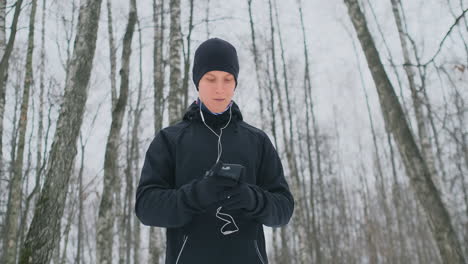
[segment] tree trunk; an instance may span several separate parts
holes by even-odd
[[[190,10],[189,23],[189,27],[187,37],[187,49],[188,49],[187,53],[184,57],[184,76],[182,86],[183,100],[184,98],[182,110],[187,107],[189,106],[188,102],[188,98],[189,76],[189,70],[191,63],[191,55],[190,57],[191,51],[191,36],[193,29],[193,18],[194,2],[193,0],[189,0]]]
[[[109,51],[110,65],[111,97],[111,113],[114,112],[116,106],[118,101],[116,83],[116,71],[117,63],[116,54],[117,50],[115,46],[113,27],[112,5],[110,0],[107,0],[107,16],[108,20],[107,27],[109,38]],[[115,191],[115,205],[116,205],[113,209],[115,212],[114,217],[116,221],[121,226],[117,226],[118,230],[124,230],[122,225],[126,218],[122,216],[121,210],[120,188],[121,184],[120,177],[116,177],[116,181],[114,185]],[[125,250],[125,241],[126,241],[122,232],[118,232],[117,237],[118,235],[119,247],[118,251],[119,259],[119,263],[123,263]]]
[[[6,15],[6,10],[7,0],[3,0],[5,1],[0,1],[0,59],[2,58],[5,52],[6,44],[6,19],[5,21]],[[1,180],[4,174],[3,153],[2,147],[3,129],[3,124],[4,100],[4,96],[1,90],[0,92],[0,129],[0,178]],[[2,181],[0,180],[0,190],[2,190]],[[1,233],[2,227],[0,224],[0,231]],[[4,235],[0,233],[1,237]]]
[[[406,73],[413,103],[418,130],[419,141],[422,157],[426,162],[430,171],[430,175],[433,177],[437,176],[437,171],[435,165],[435,159],[431,142],[428,133],[428,121],[426,116],[424,113],[423,104],[424,94],[420,94],[416,86],[415,79],[415,73],[411,65],[412,63],[409,54],[409,49],[406,40],[408,33],[404,30],[400,12],[398,8],[397,0],[391,0],[392,5],[392,9],[396,23],[398,29],[401,47],[403,52],[404,64],[404,69]],[[424,79],[419,90],[426,90]],[[438,182],[437,186],[441,186],[439,179],[434,178],[431,180]],[[413,50],[417,59],[418,59],[416,50]],[[425,78],[422,75],[421,79]]]
[[[153,58],[153,68],[154,102],[154,121],[155,135],[162,127],[163,120],[164,102],[164,71],[166,63],[165,63],[163,51],[164,37],[165,22],[164,17],[164,0],[153,0],[153,21],[154,25]]]
[[[376,86],[383,115],[385,122],[395,138],[411,185],[416,193],[419,201],[427,213],[433,236],[438,246],[440,254],[444,263],[464,263],[461,246],[457,238],[448,213],[442,202],[440,195],[435,187],[431,176],[431,172],[426,162],[420,152],[405,120],[402,109],[382,64],[379,55],[367,26],[365,18],[358,4],[357,0],[343,0],[347,6],[350,17],[365,55],[373,78]]]
[[[57,122],[57,126],[48,161],[44,186],[37,203],[31,225],[28,232],[24,246],[20,252],[19,264],[32,263],[46,263],[50,261],[55,244],[60,237],[60,221],[63,215],[69,180],[76,153],[76,143],[80,129],[87,99],[88,85],[95,51],[101,0],[88,0],[80,9],[78,28],[73,55],[67,77],[63,102]]]
[[[6,23],[5,25],[6,19],[6,9],[7,1],[5,0],[4,1],[0,1],[0,58],[2,58],[4,54],[5,50],[6,42]]]
[[[182,99],[183,97],[181,83],[181,51],[183,43],[181,33],[181,24],[180,20],[181,12],[180,0],[170,0],[170,17],[171,21],[170,30],[170,38],[169,43],[171,43],[170,48],[170,56],[169,60],[170,70],[170,79],[169,104],[169,125],[175,124],[177,122],[182,118],[182,111],[185,110],[185,106],[182,106]]]
[[[252,0],[247,0],[248,2],[249,20],[252,42],[252,50],[255,67],[255,72],[258,88],[258,97],[260,109],[260,116],[261,120],[265,120],[264,116],[265,116],[264,112],[263,97],[263,92],[264,88],[261,81],[260,72],[260,67],[261,63],[260,60],[261,58],[258,53],[256,41],[255,27],[254,26],[252,10]],[[263,121],[262,124],[262,130],[265,130],[265,127]],[[207,20],[208,22],[208,18],[207,16]]]
[[[368,203],[368,199],[366,194],[363,198],[364,206],[364,213],[365,217],[364,230],[367,246],[367,248],[369,256],[369,263],[374,264],[380,263],[378,261],[378,252],[375,239],[374,225],[375,225],[369,214]]]
[[[209,39],[210,35],[209,23],[210,11],[210,0],[206,0],[205,18],[205,22],[206,38],[204,39]],[[248,0],[249,2],[252,0]]]
[[[76,183],[75,182],[71,182],[70,187],[71,190],[69,195],[66,196],[68,196],[69,204],[69,215],[67,216],[66,223],[63,236],[64,238],[64,246],[62,251],[62,255],[60,259],[60,263],[62,264],[66,264],[67,262],[67,253],[69,238],[71,228],[73,220],[74,220],[75,216],[76,197],[74,197],[73,189]]]
[[[306,108],[306,119],[307,149],[309,169],[310,181],[309,203],[306,202],[306,204],[310,204],[311,209],[307,208],[307,219],[310,227],[308,229],[308,239],[307,243],[309,248],[309,253],[312,257],[315,252],[315,260],[318,264],[322,262],[322,256],[321,249],[320,245],[319,232],[316,225],[317,221],[315,210],[316,205],[314,201],[314,181],[313,177],[314,173],[311,146],[309,118],[309,98],[308,94],[311,93],[310,81],[309,56],[309,52],[307,46],[305,25],[304,24],[302,8],[302,5],[299,1],[299,8],[298,6],[300,17],[304,51],[305,65],[304,85],[304,89],[306,96],[304,96],[304,101]],[[310,107],[314,106],[313,105],[311,99],[310,101]],[[303,184],[305,189],[305,181]],[[311,217],[311,220],[308,219]]]
[[[142,101],[143,79],[143,64],[142,60],[143,55],[142,32],[139,18],[137,21],[139,37],[139,76],[138,95],[136,104],[136,108],[134,112],[134,122],[132,126],[131,147],[131,155],[130,162],[134,164],[129,171],[128,185],[130,185],[128,200],[129,208],[133,208],[134,201],[133,198],[135,197],[134,188],[137,184],[139,167],[137,166],[140,164],[139,157],[139,129],[141,121],[142,106],[141,99]],[[128,219],[132,219],[133,223],[133,233],[128,234],[133,240],[133,244],[129,246],[134,248],[133,263],[140,263],[139,252],[140,254],[140,222],[132,210],[129,210]],[[130,261],[130,256],[128,256],[128,264]],[[131,230],[130,225],[127,229]]]
[[[107,30],[108,28],[109,42],[109,49],[110,67],[110,71],[111,91],[111,95],[112,105],[111,112],[115,111],[114,110],[115,105],[117,101],[116,75],[116,50],[114,38],[113,27],[113,22],[112,11],[111,0],[107,0],[107,13],[108,25]]]
[[[29,25],[28,45],[27,50],[25,70],[25,75],[20,117],[18,126],[19,130],[17,153],[13,162],[12,176],[10,180],[9,196],[6,215],[5,228],[3,247],[3,258],[2,263],[9,264],[15,264],[16,262],[18,234],[20,228],[18,219],[21,211],[23,166],[23,162],[25,146],[26,128],[28,120],[28,112],[30,89],[33,79],[33,73],[32,64],[34,45],[34,32],[35,18],[37,7],[37,0],[33,0],[31,9]]]
[[[13,19],[11,25],[11,29],[8,41],[5,46],[5,29],[6,5],[6,1],[2,1],[0,7],[2,11],[0,13],[0,26],[4,26],[0,28],[0,41],[4,44],[0,46],[0,51],[1,55],[0,59],[0,177],[2,177],[4,172],[3,157],[3,123],[5,107],[6,82],[7,80],[9,63],[9,59],[13,50],[14,44],[16,37],[19,16],[22,8],[22,4],[23,0],[17,0],[15,4],[15,11],[13,15]]]
[[[81,164],[78,176],[78,200],[79,204],[78,207],[78,212],[77,243],[77,251],[75,259],[75,264],[80,264],[81,262],[83,248],[82,250],[83,238],[83,219],[84,213],[83,208],[84,198],[85,198],[83,194],[84,189],[83,188],[83,178],[84,164],[84,160],[85,144],[82,143],[82,140],[79,141],[81,141]],[[80,135],[81,140],[82,138]]]
[[[164,0],[153,0],[153,21],[154,25],[153,58],[153,74],[154,96],[154,104],[153,108],[154,114],[154,135],[162,128],[163,122],[163,116],[165,100],[164,99],[164,71],[166,63],[165,63],[163,51],[165,22],[164,17]],[[148,262],[158,264],[161,253],[160,246],[162,240],[160,229],[159,227],[150,227],[149,244],[149,258]]]
[[[128,21],[123,41],[123,44],[120,74],[121,78],[119,96],[112,113],[112,120],[106,148],[104,164],[104,181],[97,225],[97,237],[96,241],[97,247],[97,263],[112,263],[113,228],[114,224],[113,205],[114,205],[113,196],[120,194],[120,185],[117,186],[119,174],[117,161],[119,152],[118,148],[120,141],[120,133],[122,126],[122,122],[127,102],[129,86],[129,68],[131,53],[131,46],[137,17],[136,0],[130,0],[130,8]]]

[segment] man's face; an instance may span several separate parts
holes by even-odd
[[[236,83],[233,75],[230,73],[222,71],[209,71],[203,75],[199,82],[199,97],[203,103],[211,112],[218,113],[224,111],[229,103],[234,94],[235,88]]]

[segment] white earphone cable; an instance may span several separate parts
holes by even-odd
[[[223,206],[219,206],[215,215],[218,218],[226,222],[221,228],[220,231],[223,235],[226,235],[239,231],[239,229],[233,217],[230,215],[226,213],[221,213],[219,212]],[[202,105],[202,103],[201,99],[199,100],[200,104],[200,108],[199,106],[200,113],[202,120],[206,127],[212,131],[218,138],[218,154],[217,158],[216,163],[218,162],[221,156],[222,150],[221,138],[223,130],[224,129],[228,126],[231,120],[232,114],[232,110],[231,112],[232,104],[229,108],[230,114],[229,119],[226,125],[220,129],[220,133],[219,135],[208,126],[205,121],[204,116],[201,109]],[[228,224],[233,223],[236,228],[237,229],[233,230],[223,231],[223,230]],[[218,215],[224,215],[230,217],[232,220],[232,222],[221,217]],[[230,198],[228,195],[228,199]]]

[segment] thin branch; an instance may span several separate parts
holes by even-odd
[[[454,22],[445,35],[439,45],[438,49],[435,54],[434,54],[430,60],[423,64],[403,64],[404,66],[408,66],[425,67],[430,63],[434,61],[437,56],[440,52],[444,43],[448,36],[452,31],[453,29],[464,16],[468,11],[468,8],[467,8],[456,18]]]

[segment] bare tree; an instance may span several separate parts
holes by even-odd
[[[113,111],[117,101],[116,75],[116,50],[114,38],[113,27],[113,23],[112,10],[111,1],[107,0],[107,14],[108,24],[109,46],[110,69],[111,92],[112,111]]]
[[[165,38],[164,32],[165,28],[165,18],[164,13],[165,0],[153,0],[153,21],[154,25],[153,40],[153,70],[154,102],[153,106],[154,120],[154,134],[162,128],[163,122],[164,102],[165,104],[164,95],[164,84],[165,80],[164,75],[166,63],[164,56],[163,49]],[[153,263],[159,263],[159,259],[162,253],[160,244],[161,245],[163,240],[161,228],[157,227],[150,227],[149,244],[149,258],[148,262]]]
[[[88,140],[92,137],[90,133],[83,137],[83,128],[80,132],[80,166],[78,174],[78,187],[77,185],[78,192],[77,196],[78,200],[78,209],[77,244],[76,249],[75,264],[79,264],[84,262],[84,251],[85,247],[84,242],[87,242],[90,263],[94,262],[91,254],[92,250],[89,245],[89,241],[87,238],[86,226],[84,224],[85,211],[84,208],[84,202],[89,195],[86,192],[86,187],[83,183],[84,173],[84,168],[85,164],[84,162],[86,145],[88,144]],[[104,102],[103,100],[99,105],[92,119],[91,123],[90,128],[94,127],[98,114],[102,105]]]
[[[188,98],[189,76],[189,71],[191,63],[190,59],[191,49],[191,36],[193,28],[193,18],[194,2],[193,0],[189,0],[190,9],[189,24],[189,28],[186,40],[187,46],[187,53],[184,52],[184,76],[182,86],[183,101],[183,105],[181,110],[185,110],[183,109],[188,106]]]
[[[434,239],[437,243],[441,257],[444,263],[464,263],[461,247],[454,230],[448,213],[432,180],[431,172],[426,162],[420,152],[405,120],[403,112],[392,85],[389,80],[381,61],[372,37],[367,27],[366,21],[357,1],[358,0],[343,0],[347,6],[349,15],[355,29],[363,51],[365,55],[378,92],[381,107],[385,122],[395,138],[411,184],[428,217],[432,230]]]
[[[309,107],[313,109],[313,103],[309,95],[311,92],[311,88],[309,56],[309,51],[307,45],[307,40],[303,16],[301,1],[297,1],[300,16],[304,53],[305,62],[304,84],[303,82],[305,92],[304,101],[306,108],[306,139],[309,175],[310,179],[309,194],[309,202],[304,204],[310,204],[310,208],[306,207],[307,211],[307,221],[308,225],[307,230],[307,234],[308,238],[307,243],[309,250],[309,254],[315,253],[315,260],[318,264],[322,262],[322,256],[319,235],[319,231],[317,226],[316,205],[314,201],[314,172],[311,145],[311,140],[310,138],[311,134],[309,122]],[[317,154],[317,162],[320,162],[320,156]],[[304,181],[302,184],[305,189],[306,184]],[[306,192],[304,189],[304,195]]]
[[[154,96],[154,125],[155,133],[161,129],[163,121],[164,101],[164,74],[166,63],[164,59],[163,46],[165,39],[164,33],[165,27],[164,6],[165,0],[153,0],[153,21],[154,25],[153,46],[153,74]]]
[[[250,30],[252,42],[252,47],[251,49],[254,61],[255,71],[256,81],[257,79],[258,91],[259,95],[258,97],[260,109],[260,116],[261,120],[265,120],[264,117],[264,113],[263,96],[262,92],[264,88],[261,82],[260,73],[260,63],[261,65],[260,58],[261,60],[257,46],[255,27],[254,24],[252,10],[252,0],[247,0],[248,4],[249,20]],[[262,121],[262,130],[266,129],[265,128]],[[207,21],[208,19],[208,14],[207,16]]]
[[[14,45],[16,37],[18,22],[21,10],[23,0],[17,0],[15,4],[15,11],[13,17],[11,25],[11,29],[8,41],[5,46],[5,29],[6,1],[2,1],[0,16],[0,20],[3,20],[0,23],[1,28],[0,29],[0,48],[0,53],[2,54],[0,62],[0,177],[2,177],[4,172],[3,163],[3,123],[5,107],[6,82],[8,74],[9,59],[13,50]]]
[[[171,44],[169,53],[170,77],[169,106],[169,126],[180,120],[182,116],[182,111],[186,109],[182,104],[183,96],[181,82],[181,51],[183,43],[182,39],[180,18],[181,14],[181,6],[180,0],[170,0],[170,17],[171,21],[170,28],[170,38],[169,40]]]
[[[139,54],[139,79],[137,100],[135,106],[133,122],[130,130],[131,132],[129,157],[130,165],[128,166],[127,183],[127,216],[128,221],[127,230],[127,241],[133,240],[133,245],[129,245],[127,251],[127,263],[130,263],[131,256],[130,255],[130,250],[133,246],[134,252],[133,259],[133,263],[140,263],[140,242],[141,238],[140,229],[140,222],[133,212],[134,198],[135,197],[134,188],[137,185],[139,168],[139,136],[140,126],[143,108],[142,106],[143,80],[143,56],[142,31],[139,18],[137,21],[138,28]],[[133,219],[133,234],[131,224]]]
[[[82,257],[83,227],[83,216],[84,212],[83,207],[83,202],[84,198],[83,191],[83,181],[84,159],[84,154],[86,143],[83,143],[82,133],[81,135],[80,133],[80,144],[81,150],[80,148],[81,154],[80,159],[81,159],[79,172],[78,175],[78,224],[77,237],[78,235],[77,242],[77,251],[75,259],[75,264],[80,264],[81,262]]]
[[[131,46],[133,38],[134,29],[137,19],[136,0],[130,0],[130,7],[127,25],[123,41],[123,44],[120,74],[121,79],[119,96],[112,111],[112,120],[106,148],[104,164],[104,176],[103,193],[102,193],[97,226],[97,236],[96,240],[97,248],[97,259],[98,263],[112,263],[113,228],[114,224],[113,206],[114,204],[114,195],[120,195],[120,185],[117,179],[119,177],[118,168],[118,149],[122,122],[128,98],[129,82],[129,69],[131,53],[132,49]]]
[[[426,160],[430,173],[434,177],[438,174],[435,165],[435,158],[432,149],[432,145],[428,133],[428,119],[424,112],[423,106],[424,94],[418,91],[425,91],[425,73],[419,76],[421,80],[420,88],[418,88],[415,81],[416,75],[414,68],[410,66],[412,62],[409,54],[410,50],[407,44],[407,38],[411,38],[409,34],[404,28],[401,15],[398,6],[397,0],[391,0],[392,5],[392,9],[397,27],[398,29],[400,42],[403,53],[404,63],[404,69],[406,73],[413,103],[417,125],[419,138],[419,144],[423,158]],[[413,50],[418,60],[419,60],[418,53],[415,46],[413,44]],[[440,180],[433,178],[433,182]]]
[[[7,2],[6,0],[0,2],[0,58],[3,57],[4,51],[5,51],[6,39],[6,24],[5,26],[6,20],[5,22],[6,14],[6,10]]]
[[[3,247],[3,256],[2,263],[11,264],[16,263],[17,247],[18,238],[17,237],[19,228],[25,228],[17,226],[19,223],[18,218],[20,214],[20,209],[22,189],[23,166],[23,162],[25,147],[26,128],[28,120],[28,112],[30,88],[33,80],[33,73],[32,64],[34,45],[34,32],[35,18],[37,6],[37,0],[33,0],[31,9],[29,25],[29,30],[24,83],[20,117],[18,126],[19,130],[17,153],[15,156],[10,183],[9,194],[6,217]]]
[[[67,207],[68,210],[66,220],[66,224],[63,232],[64,244],[62,251],[62,255],[56,263],[64,264],[67,263],[67,252],[69,239],[70,235],[70,231],[72,227],[72,223],[75,217],[76,211],[77,198],[74,193],[74,188],[76,184],[75,181],[78,178],[74,175],[73,175],[69,185],[70,191],[69,189],[69,194],[67,194],[67,200],[69,205]],[[58,253],[60,251],[56,249]]]
[[[2,58],[5,52],[6,44],[6,20],[5,22],[6,14],[6,10],[7,0],[3,1],[0,1],[0,58]],[[3,176],[3,153],[2,149],[3,125],[3,116],[2,114],[0,121],[0,180]],[[2,99],[1,97],[0,99],[2,103],[4,97],[2,95]],[[1,191],[1,187],[2,181],[0,181],[0,189]],[[0,226],[0,230],[2,229]],[[4,107],[4,102],[3,105]]]
[[[101,0],[88,0],[80,6],[78,29],[72,58],[70,62],[70,70],[67,77],[63,102],[58,119],[56,132],[48,160],[44,185],[37,203],[31,225],[28,232],[24,246],[20,252],[19,263],[47,263],[50,259],[56,242],[59,238],[60,233],[59,224],[63,214],[70,175],[76,154],[76,142],[81,125],[88,92],[87,88],[90,77],[95,50],[99,17],[100,13]]]

